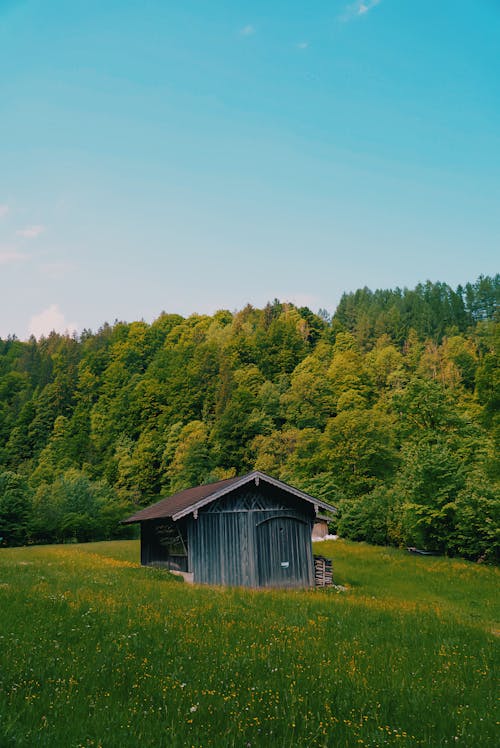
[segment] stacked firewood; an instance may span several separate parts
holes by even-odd
[[[315,578],[315,586],[319,587],[330,586],[333,584],[333,577],[332,560],[322,556],[314,556]]]

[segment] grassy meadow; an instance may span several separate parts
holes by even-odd
[[[165,572],[139,567],[139,541],[0,549],[0,746],[45,746],[56,748],[147,746],[162,748],[221,746],[351,746],[426,745],[497,746],[500,738],[494,673],[498,666],[498,569],[455,560],[413,556],[402,551],[340,541],[317,544],[316,552],[334,557],[334,581],[347,589],[296,592],[264,591],[189,586]]]

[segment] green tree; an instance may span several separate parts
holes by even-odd
[[[250,449],[250,445],[255,436],[271,432],[274,424],[272,420],[263,409],[260,398],[265,384],[264,377],[258,367],[251,364],[236,370],[233,374],[230,394],[213,427],[211,436],[218,465],[224,468],[234,468],[239,472],[250,468],[252,460]]]
[[[380,482],[391,480],[397,465],[397,454],[395,449],[393,427],[390,417],[374,409],[367,409],[352,408],[341,412],[334,418],[329,420],[321,440],[321,463],[325,472],[329,472],[334,478],[339,491],[346,498],[352,498],[369,492]]]
[[[31,493],[24,477],[11,471],[0,472],[0,531],[1,543],[11,546],[22,545],[27,542],[29,533],[29,522],[31,511]]]
[[[456,526],[457,497],[465,485],[466,473],[463,461],[445,437],[435,438],[424,437],[417,442],[406,445],[402,451],[402,467],[395,484],[402,501],[402,517],[403,533],[408,544],[414,545],[433,550],[446,551]]]
[[[189,487],[204,483],[209,481],[214,466],[209,441],[209,434],[206,425],[200,421],[193,421],[183,427],[179,435],[179,440],[168,470],[169,488],[173,493]]]
[[[490,483],[481,472],[475,471],[469,475],[464,487],[457,494],[455,504],[455,530],[449,541],[449,547],[451,551],[472,560],[487,561],[498,563],[500,559],[500,512],[499,485]]]
[[[340,501],[340,516],[338,522],[338,533],[344,537],[357,541],[364,541],[379,545],[400,545],[402,540],[401,531],[401,511],[400,498],[398,492],[383,485],[379,486],[369,493],[351,500]]]
[[[334,397],[332,383],[328,373],[332,353],[331,346],[325,343],[319,343],[315,351],[298,364],[291,376],[290,386],[282,396],[281,402],[287,421],[298,428],[324,428],[328,417],[334,414],[336,401]]]

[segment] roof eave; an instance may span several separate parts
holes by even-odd
[[[288,492],[316,506],[332,512],[336,514],[337,508],[306,493],[284,482],[262,473],[259,471],[254,471],[264,480],[279,488],[285,487]]]
[[[235,489],[236,489],[250,481],[251,479],[250,475],[244,476],[238,481],[232,483],[228,486],[226,486],[196,502],[188,507],[183,509],[172,515],[172,519],[176,521],[187,515],[194,513],[204,506],[214,501]]]
[[[338,512],[336,508],[297,489],[277,479],[275,479],[265,474],[260,471],[256,470],[244,476],[239,480],[202,499],[188,507],[172,515],[172,519],[176,521],[187,515],[195,513],[206,505],[210,503],[240,487],[257,479],[262,480],[278,488],[284,489],[293,495],[312,504],[316,507],[320,507],[334,513]]]

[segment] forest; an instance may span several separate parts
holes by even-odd
[[[72,336],[53,333],[39,340],[0,339],[0,545],[86,541],[126,537],[130,531],[118,522],[138,508],[186,487],[260,469],[339,507],[332,528],[344,537],[382,545],[411,546],[479,561],[498,562],[500,545],[500,415],[499,318],[500,276],[484,276],[455,289],[444,283],[421,283],[415,289],[361,290],[343,295],[333,316],[276,300],[260,310],[249,305],[238,311],[221,310],[212,315],[161,314],[155,321],[116,322]]]

